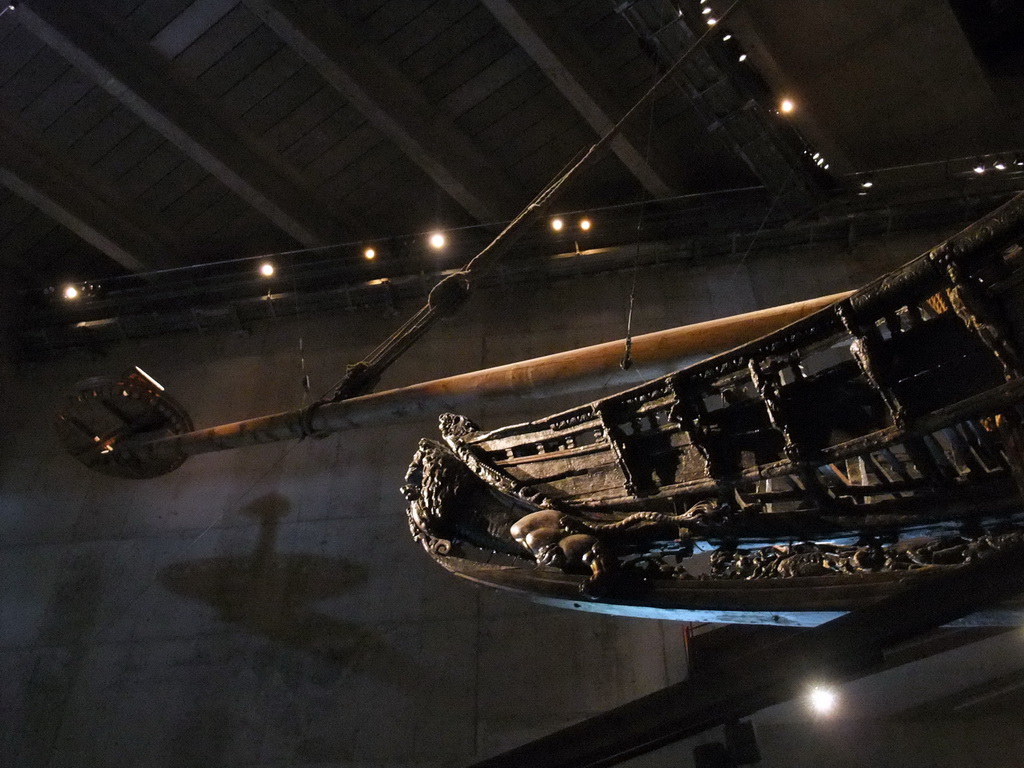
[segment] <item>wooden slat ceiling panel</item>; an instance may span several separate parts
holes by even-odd
[[[194,0],[146,0],[140,4],[127,17],[134,32],[142,39],[148,39],[154,37],[192,4]]]
[[[467,16],[480,6],[474,0],[438,0],[426,8],[415,18],[396,30],[382,41],[393,61],[405,62],[432,42],[445,30],[462,21]]]
[[[325,88],[322,80],[314,70],[307,65],[303,66],[240,116],[240,121],[251,133],[269,139],[273,130],[281,123],[285,117],[293,113],[296,109]],[[272,140],[269,145],[275,146]]]
[[[395,61],[412,80],[422,84],[425,79],[454,57],[458,55],[496,29],[495,21],[482,5],[474,4],[473,8],[448,27],[437,28],[434,35],[420,47],[403,57],[396,56]],[[435,99],[443,97],[443,93],[434,94]]]
[[[77,281],[87,275],[92,279],[120,274],[124,272],[106,256],[60,225],[53,224],[46,233],[21,254],[21,261],[39,274],[58,274],[61,281]]]
[[[360,28],[370,40],[379,43],[386,41],[395,31],[417,22],[424,12],[433,4],[436,0],[390,0],[381,5],[373,12],[358,19],[352,18],[358,23]]]
[[[243,117],[255,109],[272,94],[280,90],[288,90],[286,84],[304,67],[308,69],[307,65],[289,48],[282,46],[253,71],[244,77],[218,100],[219,107],[229,119],[241,122]],[[255,132],[254,126],[247,121],[243,123],[248,131]]]
[[[388,144],[382,143],[361,154],[346,168],[343,186],[335,182],[325,187],[336,191],[344,205],[357,206],[370,222],[393,222],[393,229],[389,231],[379,225],[375,229],[382,234],[404,234],[420,231],[437,226],[452,227],[473,223],[471,217],[438,188],[434,187],[420,170],[395,153]]]
[[[211,28],[192,43],[173,60],[173,66],[176,72],[186,80],[194,80],[260,27],[259,21],[244,7],[239,5],[215,23]]]
[[[8,14],[0,18],[0,72],[0,84],[4,83],[29,62],[34,55],[44,47],[42,43],[16,23],[12,14]]]
[[[197,84],[204,94],[218,102],[227,93],[282,49],[284,45],[269,29],[261,25],[197,77]]]
[[[23,110],[59,79],[69,68],[66,62],[48,49],[40,49],[15,73],[0,88],[0,102],[7,111],[14,112]]]

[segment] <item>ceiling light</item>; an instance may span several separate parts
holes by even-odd
[[[817,714],[822,716],[831,714],[835,709],[838,701],[838,697],[835,691],[829,688],[820,686],[816,686],[808,693],[808,702],[812,710]]]
[[[790,99],[787,98],[782,100],[780,104],[780,108],[781,112],[786,113],[790,113],[794,110],[795,106],[794,102]]]
[[[712,17],[708,17],[707,22],[708,26],[713,26],[717,24],[717,19],[716,19]]]
[[[874,183],[872,179],[866,179],[861,182],[860,187],[867,189],[873,187]]]
[[[746,61],[747,57],[747,54],[743,53],[738,58],[738,62],[742,62]]]
[[[1007,166],[1006,167],[1006,163],[1001,160],[998,160],[994,163],[993,167],[998,170],[1005,170]]]
[[[376,255],[376,251],[371,247],[367,247],[363,253],[364,257],[368,260],[373,260]]]
[[[442,249],[446,244],[446,238],[444,234],[439,232],[435,232],[430,236],[429,243],[435,249]]]
[[[731,33],[728,33],[723,36],[722,41],[726,42],[732,39],[732,37]]]
[[[274,275],[275,269],[273,265],[268,262],[266,262],[261,265],[260,269],[260,273],[265,277],[270,277]]]
[[[550,223],[552,230],[556,231],[561,231],[564,227],[564,221],[560,218],[553,218]]]
[[[587,218],[584,218],[579,221],[579,228],[584,231],[590,230],[592,225],[591,221]]]
[[[986,166],[982,163],[977,163],[973,168],[974,172],[979,175],[986,173]]]
[[[712,13],[712,9],[709,7],[704,7],[702,10],[702,14],[707,15],[711,13]]]
[[[65,299],[72,300],[76,299],[79,295],[79,290],[75,287],[70,285],[65,287],[63,294]]]

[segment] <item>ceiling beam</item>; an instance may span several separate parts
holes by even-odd
[[[538,13],[519,0],[482,0],[482,3],[551,81],[563,96],[599,135],[603,136],[613,128],[617,119],[624,111],[617,101],[567,43],[558,36]],[[610,141],[610,149],[651,195],[661,198],[675,195],[674,190],[648,162],[643,153],[624,134],[620,133]]]
[[[362,234],[364,228],[352,218],[326,208],[295,171],[276,154],[227,123],[214,108],[174,76],[166,61],[155,51],[124,34],[112,21],[105,20],[83,3],[68,3],[57,0],[23,0],[17,7],[16,17],[19,23],[115,97],[121,103],[289,235],[309,247],[334,242],[346,228],[350,234]]]
[[[245,0],[246,5],[300,56],[319,72],[326,81],[451,197],[480,222],[504,220],[516,213],[525,197],[519,186],[497,165],[445,114],[430,103],[419,87],[398,70],[378,48],[352,27],[331,4],[317,0],[299,4],[290,0]]]
[[[93,246],[129,271],[138,272],[169,268],[180,264],[173,249],[174,235],[122,200],[87,171],[33,138],[25,126],[8,114],[0,113],[0,183]]]

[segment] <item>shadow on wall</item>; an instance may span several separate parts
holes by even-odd
[[[255,550],[249,555],[210,558],[173,564],[162,570],[158,577],[160,583],[174,593],[209,604],[218,610],[220,617],[286,646],[319,655],[349,667],[372,666],[381,670],[393,663],[394,652],[375,634],[355,623],[343,621],[310,609],[316,601],[338,596],[365,582],[365,568],[344,559],[305,554],[283,554],[275,551],[280,520],[290,512],[290,501],[278,494],[272,493],[255,500],[242,509],[242,513],[256,518],[261,526]]]

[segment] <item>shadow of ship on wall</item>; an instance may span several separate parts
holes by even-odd
[[[172,592],[214,606],[221,618],[289,647],[317,654],[348,665],[364,664],[370,656],[390,650],[375,634],[353,622],[344,621],[310,609],[317,601],[340,596],[366,581],[365,569],[344,559],[305,554],[285,554],[274,551],[280,520],[289,513],[290,503],[278,494],[268,494],[246,506],[241,513],[257,518],[261,526],[255,550],[249,555],[216,557],[173,564],[162,570],[157,579]]]

